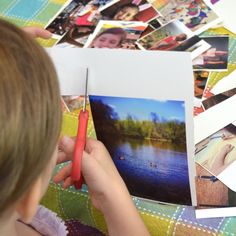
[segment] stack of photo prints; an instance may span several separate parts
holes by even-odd
[[[194,80],[194,123],[197,136],[195,140],[196,186],[197,203],[196,210],[198,218],[223,216],[227,216],[227,211],[236,207],[236,183],[235,179],[236,167],[236,117],[224,117],[235,108],[232,103],[235,99],[236,90],[235,73],[233,72],[221,80],[214,86],[208,87],[210,73],[228,71],[229,38],[228,34],[210,36],[206,33],[209,28],[216,28],[223,25],[223,19],[216,13],[215,8],[220,0],[109,0],[71,0],[45,28],[50,31],[57,42],[55,47],[66,48],[101,48],[139,50],[166,51],[190,52],[193,66]],[[186,144],[185,121],[184,107],[181,101],[164,101],[104,96],[90,96],[89,101],[97,138],[103,142],[109,151],[113,160],[132,195],[139,197],[164,203],[192,205],[190,189]],[[80,96],[63,96],[64,111],[73,112],[84,104]]]

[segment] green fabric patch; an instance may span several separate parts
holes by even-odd
[[[33,19],[36,21],[38,21],[44,23],[45,25],[52,19],[52,15],[53,16],[60,10],[61,6],[60,4],[52,3],[50,3],[50,7],[46,7],[40,11],[40,13]]]

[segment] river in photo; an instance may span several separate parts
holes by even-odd
[[[110,137],[105,139],[104,136],[102,142],[104,142],[112,157],[114,162],[132,195],[157,201],[188,205],[191,204],[191,200],[186,150],[185,145],[176,145],[169,142],[163,142],[125,138],[121,138],[115,141]]]

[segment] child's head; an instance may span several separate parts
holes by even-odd
[[[176,41],[183,41],[187,39],[187,35],[183,33],[180,34],[176,36]]]
[[[137,5],[130,3],[131,4],[126,4],[121,6],[116,12],[114,15],[113,20],[128,21],[132,21],[139,11],[139,7]]]
[[[110,28],[106,30],[105,30],[96,36],[91,44],[90,48],[91,47],[98,48],[119,48],[122,42],[126,37],[126,32],[121,28]]]
[[[0,105],[1,109],[0,116],[0,213],[0,219],[7,214],[11,214],[16,211],[24,220],[29,221],[38,202],[44,193],[48,184],[51,172],[56,159],[56,148],[60,130],[61,122],[61,116],[60,95],[56,72],[52,63],[48,56],[42,47],[38,45],[36,41],[18,28],[0,19]],[[31,204],[31,208],[27,207]]]

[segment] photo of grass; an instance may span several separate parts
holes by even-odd
[[[92,114],[97,138],[104,143],[129,190],[132,195],[157,201],[179,204],[191,205],[191,199],[188,170],[186,144],[185,115],[185,107],[183,101],[172,101],[170,100],[162,101],[151,99],[115,97],[100,96],[89,96]]]

